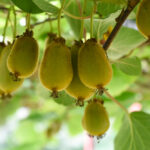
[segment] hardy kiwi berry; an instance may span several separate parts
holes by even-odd
[[[92,100],[94,101],[89,102],[89,103],[86,107],[83,118],[82,119],[82,125],[85,130],[92,136],[98,136],[98,137],[103,135],[108,129],[110,125],[108,115],[101,101],[96,99]]]
[[[95,89],[100,89],[102,88],[109,83],[112,77],[112,69],[108,59],[103,48],[101,46],[95,39],[89,39],[82,45],[79,51],[78,58],[78,70],[80,79],[87,87]]]
[[[37,42],[32,36],[32,31],[28,31],[28,29],[24,34],[16,39],[13,45],[10,53],[8,57],[7,64],[8,70],[17,78],[23,78],[30,77],[34,72],[36,68],[38,60],[38,46]]]
[[[71,50],[72,58],[73,74],[73,78],[70,84],[66,90],[67,93],[71,96],[77,99],[77,105],[78,105],[82,106],[84,103],[83,101],[90,98],[94,93],[94,90],[87,87],[81,82],[78,74],[77,61],[78,63],[78,53],[79,49],[83,43],[80,41],[75,41],[75,43],[72,47]]]
[[[146,37],[150,38],[150,15],[149,17],[150,11],[150,0],[142,0],[142,1],[139,6],[136,17],[136,21],[138,29],[142,32],[140,33],[143,33]]]
[[[46,49],[40,67],[39,74],[41,83],[47,88],[51,91],[53,92],[52,95],[53,97],[57,97],[57,91],[60,91],[66,89],[69,85],[73,77],[73,73],[71,59],[71,53],[67,46],[65,44],[65,40],[62,38],[58,38],[54,40],[53,40]]]
[[[7,63],[7,59],[9,54],[11,50],[11,46],[10,44],[4,48],[1,54],[0,59],[0,89],[6,93],[7,94],[9,94],[15,91],[16,90],[22,85],[23,81],[24,80],[16,81],[12,80],[12,75],[11,77],[9,70],[8,72]]]

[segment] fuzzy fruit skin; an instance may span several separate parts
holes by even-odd
[[[89,99],[92,95],[93,97],[94,91],[93,89],[90,89],[83,84],[80,79],[78,73],[77,63],[78,61],[78,53],[79,49],[83,43],[79,42],[77,42],[72,46],[71,51],[72,58],[73,74],[73,78],[70,84],[66,90],[67,93],[71,96],[79,100],[84,100]]]
[[[37,66],[38,58],[38,45],[35,39],[29,36],[21,36],[15,41],[12,47],[12,49],[8,57],[7,64],[8,69],[11,73],[19,75],[18,76],[18,78],[26,78],[31,76],[34,72]]]
[[[58,38],[51,42],[49,46],[47,47],[45,51],[44,56],[41,63],[39,73],[40,80],[43,85],[51,91],[60,91],[66,89],[70,83],[73,77],[73,73],[71,59],[71,53],[70,51],[65,44],[65,43],[64,39],[60,38]]]
[[[108,84],[110,81],[112,77],[112,68],[107,57],[103,48],[97,43],[95,39],[89,39],[91,40],[87,40],[80,49],[79,51],[78,60],[78,68],[80,80],[88,87],[93,89],[100,88]]]
[[[13,92],[19,88],[22,84],[24,80],[16,81],[18,82],[14,81],[13,82],[12,75],[11,77],[10,73],[7,68],[7,59],[9,54],[11,50],[11,45],[9,45],[5,47],[2,52],[0,58],[0,90],[1,88],[3,92],[4,91],[7,94],[9,94]]]
[[[139,6],[136,17],[136,23],[139,30],[143,35],[150,38],[150,0],[142,0],[142,1]]]
[[[85,130],[92,136],[100,136],[104,134],[108,129],[110,125],[108,115],[103,105],[100,101],[93,101],[89,103],[86,107],[82,121],[82,125]]]

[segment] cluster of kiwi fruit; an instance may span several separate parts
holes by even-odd
[[[76,104],[82,106],[83,106],[85,100],[87,100],[91,98],[97,90],[102,90],[105,85],[108,84],[111,79],[112,75],[112,69],[104,50],[98,42],[93,38],[88,40],[84,43],[81,41],[75,41],[72,47],[66,46],[64,38],[58,37],[54,34],[50,34],[47,40],[44,55],[39,68],[39,77],[42,85],[52,92],[52,97],[57,97],[59,91],[65,90],[67,94],[68,94],[76,99]],[[25,78],[30,77],[35,71],[37,67],[38,61],[38,57],[39,53],[37,41],[33,37],[33,31],[27,30],[21,36],[17,36],[13,43],[9,43],[6,45],[3,43],[0,44],[0,93],[2,97],[6,97],[11,95],[15,91],[23,84]],[[97,129],[97,134],[94,133],[96,132],[92,132],[88,125],[87,119],[93,119],[107,117],[107,114],[103,105],[100,100],[91,100],[86,109],[85,114],[83,118],[83,126],[93,137],[94,135],[98,136],[102,134],[108,127],[109,121],[108,119],[103,119],[96,123]],[[103,131],[99,130],[102,127],[98,125],[103,122],[101,121],[107,121],[107,127]],[[94,114],[96,112],[92,112],[92,110],[98,111],[95,116],[91,118],[88,112],[90,111]],[[94,109],[97,107],[99,109]]]
[[[88,131],[91,136],[101,136],[108,130],[109,126],[109,122],[108,115],[103,105],[103,101],[98,99],[91,98],[98,91],[101,93],[106,85],[109,83],[112,77],[112,69],[104,49],[96,39],[92,38],[84,42],[80,40],[81,41],[75,41],[71,47],[66,46],[65,39],[61,37],[57,37],[56,35],[51,33],[48,37],[46,44],[44,55],[41,62],[39,70],[39,77],[42,85],[52,92],[52,97],[58,97],[58,92],[64,90],[66,91],[66,93],[76,99],[76,104],[82,106],[83,106],[85,100],[89,100],[84,113],[82,121],[83,128]],[[8,43],[6,46],[4,43],[0,43],[0,96],[4,97],[10,96],[10,94],[18,89],[22,84],[25,78],[30,77],[35,71],[37,67],[39,54],[38,45],[36,41],[33,37],[33,32],[26,29],[26,32],[22,35],[17,37],[13,43]],[[150,20],[148,15],[150,11],[150,5],[149,0],[143,0],[140,5],[137,14],[137,25],[139,29],[146,37],[150,38]]]
[[[106,54],[105,51],[100,44],[96,39],[92,38],[83,43],[82,41],[75,41],[71,47],[67,47],[65,43],[65,39],[61,37],[57,37],[57,36],[53,34],[49,34],[46,44],[46,47],[44,53],[39,69],[39,76],[40,80],[44,87],[51,91],[53,97],[57,98],[59,91],[65,90],[67,94],[76,99],[76,105],[83,106],[85,100],[89,100],[83,118],[82,122],[83,126],[88,132],[92,136],[100,136],[104,134],[109,127],[109,121],[107,113],[105,109],[101,100],[96,99],[92,99],[93,95],[99,91],[101,92],[105,86],[109,83],[112,77],[112,69]],[[94,129],[93,127],[94,124]]]

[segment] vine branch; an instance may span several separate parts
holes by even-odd
[[[112,42],[120,29],[124,22],[132,11],[140,1],[141,0],[128,0],[128,5],[126,9],[124,10],[123,8],[122,11],[118,18],[116,19],[117,23],[114,28],[110,35],[109,36],[107,40],[103,46],[104,50],[107,51]]]
[[[127,109],[117,100],[105,89],[104,88],[104,92],[106,95],[107,96],[114,102],[121,108],[123,109],[125,113],[129,116],[129,113]]]
[[[10,16],[11,7],[10,7],[8,12],[5,24],[3,34],[3,42],[5,42],[6,31],[7,29],[8,23]]]
[[[33,28],[38,25],[51,21],[54,21],[58,19],[57,17],[53,18],[48,18],[42,21],[40,21],[30,25],[31,28]],[[61,16],[61,18],[64,18],[64,16]]]

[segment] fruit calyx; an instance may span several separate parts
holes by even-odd
[[[65,39],[62,37],[57,37],[59,38],[55,38],[54,41],[57,42],[62,43],[60,44],[65,44]]]
[[[60,97],[58,96],[58,92],[56,88],[53,88],[52,90],[51,97],[56,98]]]
[[[57,37],[57,35],[55,33],[49,32],[48,35],[50,37],[53,39],[56,39]]]
[[[22,80],[18,77],[21,75],[17,72],[14,73],[10,72],[10,76],[11,76],[13,81],[17,81],[15,82]]]
[[[26,37],[24,36],[33,37],[33,31],[31,30],[26,29],[26,30],[23,34],[22,36]]]
[[[76,105],[82,107],[84,106],[84,98],[80,97],[76,100]]]

